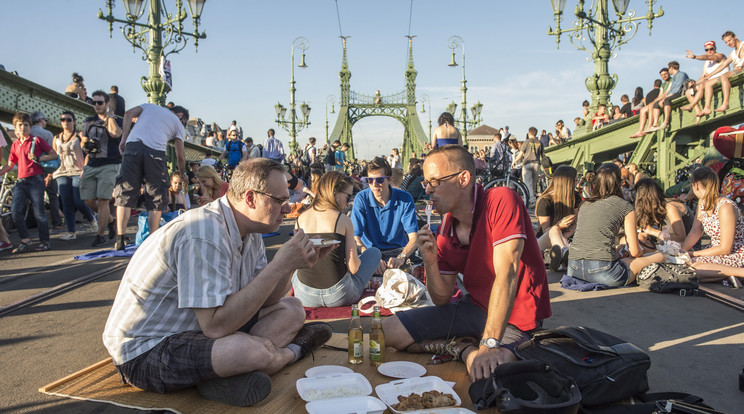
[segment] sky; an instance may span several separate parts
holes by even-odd
[[[555,36],[547,36],[548,27],[556,28],[550,1],[459,0],[455,2],[435,0],[270,0],[207,0],[199,28],[207,33],[196,52],[191,41],[180,53],[170,55],[174,85],[167,99],[189,109],[192,116],[227,127],[235,119],[247,135],[263,142],[269,128],[277,129],[277,136],[287,144],[290,136],[275,123],[275,103],[289,104],[290,60],[293,40],[300,35],[308,39],[307,68],[295,68],[296,102],[311,105],[310,126],[298,133],[297,140],[303,146],[312,135],[324,142],[326,111],[331,112],[330,95],[338,99],[342,44],[339,35],[349,36],[347,48],[352,90],[369,96],[380,90],[383,96],[404,90],[409,34],[417,36],[413,39],[419,118],[427,132],[430,113],[433,126],[450,101],[461,102],[462,67],[450,68],[449,36],[457,35],[464,39],[468,106],[481,101],[483,122],[493,127],[507,126],[520,139],[530,126],[550,130],[559,118],[571,127],[573,118],[580,114],[582,101],[591,97],[583,82],[595,69],[588,52],[576,50],[565,33],[557,49]],[[148,65],[124,38],[117,22],[110,38],[107,23],[96,18],[99,9],[106,9],[104,0],[37,0],[33,2],[4,1],[0,29],[3,40],[1,64],[25,78],[60,92],[70,83],[73,71],[82,74],[89,93],[116,84],[129,107],[147,102],[139,80],[148,73]],[[654,20],[650,37],[647,22],[643,19],[635,37],[616,51],[608,70],[620,78],[611,98],[616,104],[623,93],[631,96],[638,85],[649,91],[660,70],[671,60],[678,60],[690,77],[699,78],[703,63],[685,59],[686,48],[703,55],[703,42],[715,39],[719,51],[727,54],[731,51],[720,39],[724,31],[744,32],[744,2],[728,0],[659,0],[665,16]],[[402,143],[403,126],[390,117],[370,117],[357,122],[352,131],[358,158],[387,154]],[[563,29],[573,26],[576,0],[567,1],[561,25]],[[649,10],[645,1],[631,0],[629,8],[641,16]],[[119,0],[113,14],[122,19],[125,9]],[[338,114],[326,113],[331,132]],[[425,114],[420,112],[424,94],[429,98]],[[461,64],[462,48],[456,48],[456,61]],[[189,17],[183,29],[190,32],[193,27]],[[299,64],[300,52],[295,51],[295,64]],[[176,1],[165,0],[171,10]]]

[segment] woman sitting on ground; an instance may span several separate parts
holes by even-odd
[[[541,250],[550,249],[550,267],[552,271],[558,271],[561,264],[565,264],[569,245],[568,238],[573,235],[575,228],[575,213],[581,202],[581,198],[576,189],[577,170],[569,165],[561,165],[555,171],[548,187],[538,199],[536,203],[535,214],[539,224],[536,235],[538,239],[538,244]]]
[[[731,281],[736,285],[741,285],[734,277],[744,278],[744,218],[739,210],[733,202],[719,194],[719,180],[717,175],[710,167],[699,167],[691,173],[691,182],[692,190],[699,200],[698,212],[691,229],[682,245],[682,249],[688,251],[700,282],[714,282],[722,280],[728,277],[732,277]],[[711,239],[709,248],[695,251],[691,250],[696,242],[701,238],[703,230]]]
[[[301,228],[312,238],[339,241],[339,246],[322,258],[311,268],[298,270],[293,276],[292,283],[294,294],[306,307],[332,307],[347,306],[358,301],[381,260],[381,252],[373,246],[358,256],[354,236],[354,229],[350,218],[343,213],[352,195],[352,179],[340,172],[332,171],[324,174],[318,182],[316,195],[310,208],[301,214],[297,220],[297,227]]]
[[[426,196],[425,191],[421,184],[423,181],[423,172],[421,164],[414,164],[410,171],[411,178],[408,186],[405,190],[412,196],[414,201],[417,201],[422,199]]]
[[[209,166],[201,166],[197,172],[197,178],[199,181],[202,191],[202,196],[198,197],[199,204],[202,206],[209,203],[226,194],[229,187],[228,183],[223,182],[219,175],[213,167]]]
[[[653,179],[643,178],[635,184],[636,193],[635,204],[639,241],[646,252],[656,251],[657,241],[675,241],[681,244],[685,239],[692,226],[694,219],[694,215],[687,205],[674,199],[666,199],[662,189]]]
[[[594,189],[594,196],[582,203],[577,214],[575,232],[569,251],[567,275],[592,283],[596,283],[615,287],[630,284],[643,267],[656,262],[662,262],[666,259],[662,253],[655,253],[644,257],[637,235],[636,216],[631,204],[624,199],[621,188],[621,177],[620,168],[613,163],[607,163],[598,168]],[[622,233],[624,233],[630,257],[622,257],[617,248],[618,241]]]

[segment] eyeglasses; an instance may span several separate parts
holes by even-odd
[[[61,122],[71,122],[74,120],[71,118],[61,118],[61,120],[60,118]]]
[[[425,190],[430,184],[432,188],[435,188],[439,186],[445,181],[450,179],[458,175],[462,172],[462,170],[455,173],[436,179],[429,180],[425,180],[421,181],[421,185]]]
[[[351,199],[353,196],[353,194],[351,193],[347,193],[342,191],[338,191],[341,193],[346,195],[346,202],[348,203]]]
[[[289,198],[280,198],[261,191],[255,190],[251,190],[255,193],[263,195],[270,198],[275,201],[281,206],[279,207],[283,207],[289,204]]]
[[[105,103],[105,101],[102,101],[94,100],[92,101],[93,105],[104,105]]]
[[[382,176],[380,177],[364,177],[365,180],[367,184],[372,184],[373,182],[377,184],[383,184],[386,179],[389,179],[389,176]]]
[[[715,49],[710,48],[706,48],[705,51],[715,51]]]

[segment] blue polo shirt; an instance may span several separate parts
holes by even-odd
[[[402,190],[390,187],[391,193],[390,199],[384,207],[380,206],[375,200],[373,194],[369,188],[363,190],[356,195],[351,216],[355,236],[359,236],[367,247],[373,246],[383,250],[402,248],[408,243],[408,233],[418,232],[418,225],[413,198],[410,194]]]

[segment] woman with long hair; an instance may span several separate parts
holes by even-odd
[[[340,172],[332,171],[324,174],[320,179],[316,188],[316,195],[310,207],[298,217],[296,225],[307,233],[311,238],[338,241],[339,245],[327,255],[320,258],[312,268],[298,270],[293,276],[292,281],[295,296],[307,307],[329,307],[346,306],[358,301],[381,260],[381,254],[379,248],[371,247],[358,256],[354,234],[354,229],[351,219],[343,213],[351,199],[353,187],[351,178]]]
[[[698,211],[691,230],[682,244],[682,249],[688,251],[700,282],[713,282],[722,280],[728,277],[732,277],[731,282],[740,287],[741,282],[735,279],[744,277],[744,218],[739,210],[733,202],[727,198],[719,196],[719,179],[716,173],[709,167],[699,167],[692,172],[690,178],[692,190],[699,200]],[[691,250],[702,235],[703,230],[711,239],[709,248],[694,251]]]
[[[623,198],[620,167],[613,163],[606,163],[597,170],[593,197],[582,203],[577,214],[575,232],[569,251],[567,275],[592,283],[597,283],[609,286],[622,286],[633,282],[642,268],[652,263],[665,261],[664,255],[658,252],[644,257],[637,235],[636,216],[632,205]],[[626,247],[630,257],[623,257],[617,247],[621,233],[625,234]],[[626,248],[620,248],[623,253]]]
[[[57,181],[67,228],[67,232],[60,237],[61,240],[76,240],[76,226],[75,219],[76,211],[80,211],[89,223],[92,232],[98,233],[98,224],[91,210],[80,197],[80,177],[82,173],[85,161],[81,146],[80,132],[76,130],[76,116],[70,111],[64,111],[59,119],[64,130],[53,139],[53,148],[60,156],[60,167],[52,174],[53,178]]]
[[[201,187],[202,195],[198,197],[199,204],[202,206],[209,203],[226,194],[229,187],[228,183],[223,182],[219,175],[213,167],[209,166],[201,166],[198,170],[196,175]]]
[[[631,110],[633,111],[633,115],[636,115],[645,104],[646,104],[644,100],[643,88],[639,86],[635,90],[634,96],[631,101]]]
[[[682,243],[692,226],[694,217],[688,206],[676,200],[665,198],[662,188],[653,179],[644,178],[635,183],[636,196],[635,201],[636,220],[638,231],[638,239],[645,251],[656,251],[654,239],[661,241],[674,241]]]
[[[569,245],[568,238],[572,236],[575,229],[575,213],[581,202],[581,198],[576,189],[577,169],[567,165],[561,165],[555,170],[551,181],[547,188],[537,200],[535,210],[535,215],[539,224],[537,232],[538,244],[541,250],[550,249],[550,269],[558,272],[560,264],[566,261]]]

